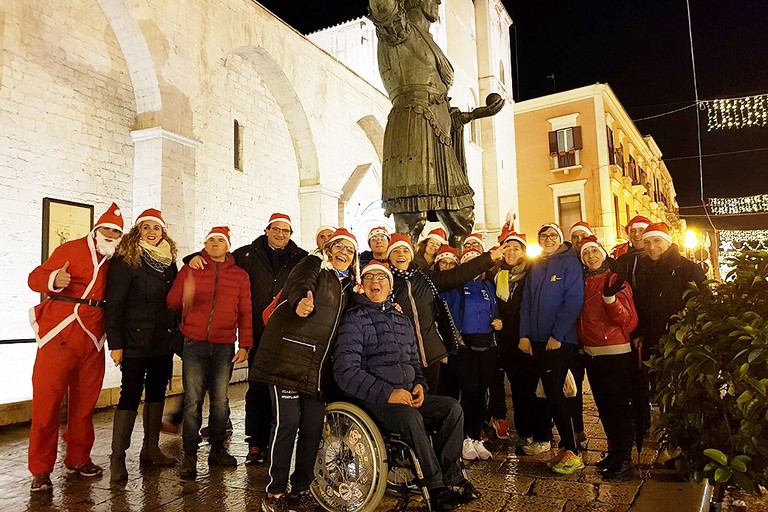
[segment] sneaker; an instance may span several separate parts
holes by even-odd
[[[210,434],[210,426],[206,426],[202,428],[201,427],[200,434],[202,437],[208,437]],[[228,420],[226,426],[226,435],[231,435],[233,431],[233,426],[231,420]]]
[[[245,464],[249,465],[252,464],[263,464],[265,460],[264,455],[260,448],[256,446],[251,446],[246,457]]]
[[[267,497],[263,499],[261,506],[262,512],[289,512],[289,509],[286,497],[286,495],[282,494],[278,496],[267,495]]]
[[[494,418],[491,423],[495,431],[496,435],[499,439],[509,439],[508,428],[508,422],[503,419],[496,419]]]
[[[531,456],[538,455],[550,451],[551,447],[550,442],[531,442],[530,444],[522,446],[522,450],[526,455]]]
[[[315,499],[310,490],[307,490],[295,493],[292,492],[286,496],[288,507],[290,511],[303,512],[320,512],[321,508],[319,504]]]
[[[579,456],[569,450],[564,453],[562,458],[551,469],[556,473],[566,475],[570,475],[586,466],[583,461]]]
[[[449,488],[458,498],[461,503],[466,503],[481,498],[481,494],[469,480],[465,479],[460,484],[453,486],[449,486]]]
[[[99,466],[95,465],[90,459],[88,462],[73,467],[69,466],[66,466],[69,471],[78,472],[81,476],[88,477],[93,477],[101,475],[103,473],[103,469]]]
[[[554,467],[563,457],[565,453],[564,449],[559,449],[555,456],[552,458],[547,462],[547,466],[550,468]]]
[[[486,449],[482,441],[476,439],[473,443],[476,452],[478,456],[482,460],[487,460],[493,457],[492,456],[491,452]]]
[[[436,489],[429,489],[431,510],[435,512],[449,512],[458,508],[461,503],[461,499],[449,488],[444,487]]]
[[[52,483],[50,478],[50,474],[45,473],[43,474],[33,475],[30,491],[33,492],[47,491],[52,490]]]
[[[478,459],[479,455],[477,451],[473,440],[468,438],[463,441],[462,456],[463,460],[474,460]]]

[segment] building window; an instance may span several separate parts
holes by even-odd
[[[621,215],[619,205],[619,197],[614,194],[614,202],[615,222],[616,234],[617,238],[622,238]]]
[[[582,220],[581,213],[581,198],[580,194],[571,194],[558,197],[558,212],[559,224],[565,227],[570,226]]]
[[[239,171],[243,171],[243,128],[235,118],[233,125],[234,130],[233,137],[233,154],[234,168]]]
[[[628,175],[631,179],[634,186],[639,184],[637,179],[636,172],[636,163],[634,158],[630,154],[628,164]]]
[[[619,145],[616,149],[616,155],[615,159],[616,161],[615,163],[621,168],[623,176],[626,176],[625,168],[624,155],[624,149],[623,144],[619,144]]]
[[[606,126],[607,136],[609,161],[611,165],[617,164],[617,157],[614,144],[614,139],[613,132],[610,127]]]
[[[548,133],[549,149],[550,155],[553,160],[553,164],[555,169],[575,166],[580,165],[578,150],[582,149],[581,126],[573,126],[552,131]]]

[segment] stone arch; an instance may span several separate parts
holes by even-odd
[[[268,51],[261,47],[255,47],[249,46],[236,48],[233,53],[239,55],[254,66],[264,80],[266,86],[278,104],[288,127],[289,132],[294,148],[299,171],[300,185],[304,187],[320,185],[320,177],[318,157],[313,134],[303,105],[293,85],[282,69]]]
[[[137,116],[144,113],[159,112],[162,108],[162,101],[159,84],[152,57],[146,41],[137,22],[133,18],[124,0],[97,0],[115,35],[124,57],[128,68],[134,93]]]
[[[357,121],[357,125],[361,128],[371,143],[379,159],[379,165],[380,167],[383,160],[383,145],[384,129],[376,118],[372,115],[366,115]]]

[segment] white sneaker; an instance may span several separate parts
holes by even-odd
[[[550,442],[534,442],[522,447],[523,451],[530,456],[536,455],[550,451],[551,447]]]
[[[523,448],[522,447],[531,445],[533,443],[533,439],[532,437],[528,437],[526,438],[519,438],[518,440],[517,447]]]
[[[478,456],[482,460],[489,460],[492,456],[491,452],[487,450],[481,440],[474,440],[473,442],[475,450]]]
[[[466,460],[474,460],[478,459],[479,455],[477,451],[473,440],[468,438],[463,441],[462,458]]]

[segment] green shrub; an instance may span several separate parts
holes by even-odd
[[[669,446],[683,449],[677,469],[696,483],[707,477],[712,483],[732,483],[749,492],[755,492],[759,487],[768,485],[768,251],[742,253],[730,261],[734,268],[722,283],[710,283],[713,294],[693,294],[667,335],[663,337],[647,364],[659,383],[655,399],[661,410],[659,428],[662,442]]]

